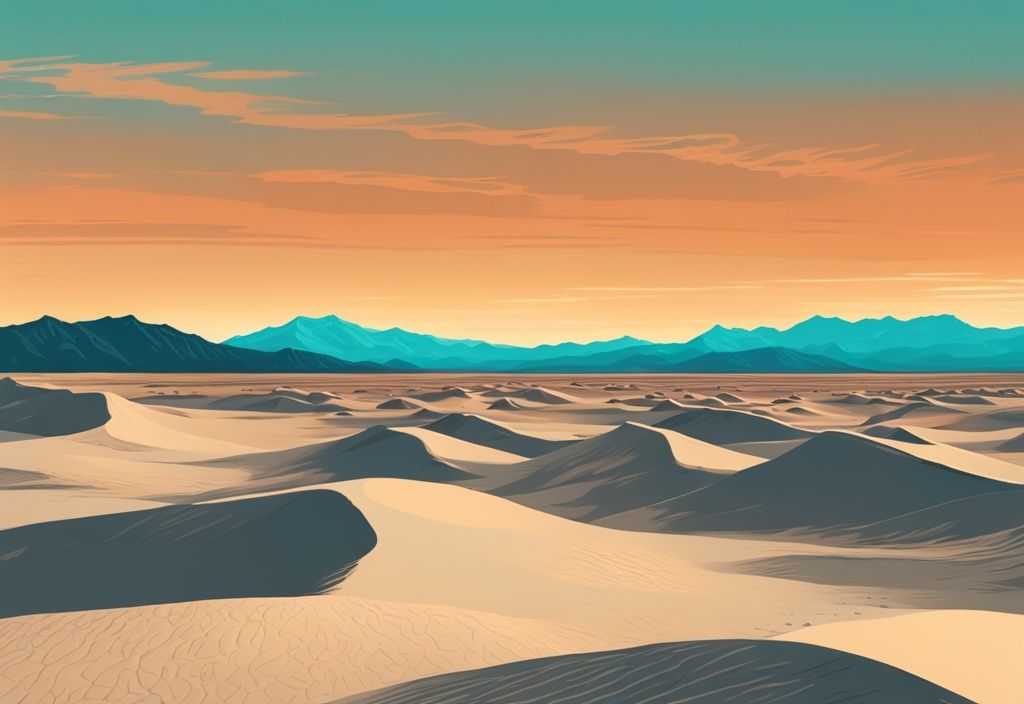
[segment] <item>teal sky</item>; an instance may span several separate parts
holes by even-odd
[[[429,84],[458,81],[483,82],[493,71],[581,76],[623,76],[655,83],[680,81],[705,85],[774,86],[820,84],[943,84],[960,81],[1022,84],[1024,65],[1021,37],[1024,3],[1015,0],[965,1],[790,0],[778,2],[713,0],[615,3],[578,1],[497,3],[443,0],[438,2],[243,2],[238,0],[151,2],[92,0],[85,2],[20,2],[17,12],[6,12],[0,33],[5,55],[14,56],[73,53],[89,60],[159,61],[188,55],[260,68],[290,68],[320,72],[336,70],[419,80],[443,68]]]
[[[0,282],[8,323],[50,315],[74,319],[129,312],[220,338],[296,316],[335,313],[362,323],[521,343],[633,335],[654,339],[682,339],[712,324],[784,326],[815,313],[851,317],[956,313],[977,324],[1018,325],[1024,318],[1024,288],[1018,251],[1024,212],[1024,0],[818,0],[491,1],[21,0],[4,3],[0,34],[0,246],[25,275]],[[75,297],[51,282],[76,279]]]

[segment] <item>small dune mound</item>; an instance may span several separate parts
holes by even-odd
[[[689,409],[656,424],[656,427],[668,429],[717,445],[751,442],[761,442],[803,439],[813,436],[812,432],[794,427],[775,419],[737,410],[703,408],[699,409]]]
[[[924,418],[932,418],[938,416],[964,413],[962,410],[937,405],[928,401],[915,401],[870,417],[861,425],[868,426],[876,425],[899,419]]]
[[[682,702],[784,702],[788,704],[819,704],[823,702],[871,702],[875,704],[906,704],[910,702],[943,702],[947,704],[970,704],[970,700],[896,667],[869,658],[816,645],[780,641],[735,639],[663,643],[620,650],[555,656],[430,677],[346,698],[338,704],[410,704],[433,702],[448,704],[518,704],[526,701],[568,704],[621,704],[628,702],[667,704]]]
[[[738,396],[731,393],[725,392],[717,394],[714,397],[727,404],[736,404],[745,403],[744,399]]]
[[[528,410],[530,407],[515,400],[507,398],[501,398],[489,404],[488,409],[493,410],[504,410],[508,411],[521,410]]]
[[[425,408],[421,408],[408,416],[410,418],[426,420],[435,420],[444,417],[446,414]]]
[[[926,460],[878,440],[846,432],[829,431],[816,436],[780,457],[734,474],[706,488],[660,505],[654,523],[668,532],[802,532],[809,535],[856,535],[867,525],[974,496],[1007,491],[1021,494],[1022,485],[991,479],[964,468]],[[650,524],[651,516],[638,517],[644,527]],[[921,532],[934,526],[912,523]]]
[[[0,613],[1,617],[229,598],[309,595],[327,591],[345,579],[357,561],[375,547],[377,536],[361,512],[336,491],[315,490],[216,503],[175,506],[30,525],[0,532]]]
[[[892,426],[880,425],[865,429],[864,434],[868,436],[917,444],[927,445],[934,444],[924,438],[916,434],[911,430],[907,428],[899,426]]]
[[[112,419],[106,394],[92,392],[78,393],[63,389],[54,389],[24,385],[7,376],[0,380],[0,430],[38,436],[56,436],[76,433],[100,427]]]
[[[1017,452],[1024,452],[1024,433],[1022,433],[1016,437],[997,446],[995,449],[1000,452],[1008,452],[1012,453]]]
[[[468,442],[530,458],[536,457],[570,445],[576,441],[551,441],[521,433],[501,424],[474,414],[451,413],[426,426],[426,429]]]
[[[996,404],[994,402],[982,396],[972,395],[942,395],[933,397],[934,401],[948,404],[959,405],[982,405],[991,406]]]
[[[885,403],[885,399],[868,396],[862,393],[851,393],[842,395],[824,402],[828,403],[846,405],[867,405]]]
[[[680,403],[674,399],[666,399],[649,409],[652,411],[659,412],[674,411],[687,410],[688,406]]]
[[[376,408],[380,410],[387,410],[418,409],[422,407],[404,398],[392,398],[377,405]]]
[[[787,408],[786,408],[784,412],[789,414],[803,416],[820,416],[822,414],[812,409],[802,406],[792,406]]]
[[[309,402],[313,404],[319,404],[340,401],[341,397],[336,394],[328,392],[321,392],[311,392],[307,394],[306,399]]]
[[[537,386],[524,389],[509,394],[510,398],[520,399],[537,403],[550,405],[569,404],[574,403],[575,399],[556,391]]]
[[[652,504],[706,486],[727,474],[755,465],[763,460],[712,445],[669,431],[637,423],[628,422],[604,434],[584,440],[508,469],[516,473],[516,478],[500,487],[494,492],[529,506],[577,520],[591,521]]]
[[[652,408],[660,403],[658,399],[650,399],[638,397],[630,397],[628,398],[618,398],[610,399],[605,403],[616,403],[633,407]]]
[[[232,395],[214,400],[206,405],[211,409],[279,413],[330,412],[348,411],[353,410],[341,403],[341,397],[333,393],[321,392],[309,392],[291,387],[278,387],[268,393],[247,393]]]
[[[450,387],[437,391],[433,391],[421,393],[411,396],[416,400],[429,403],[443,401],[453,399],[465,399],[472,398],[471,394],[468,390],[461,387]]]

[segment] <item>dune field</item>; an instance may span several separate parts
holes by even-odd
[[[0,702],[460,704],[671,702],[1013,703],[1021,701],[1017,664],[1024,656],[1024,377],[1008,375],[660,376],[18,374],[0,380]]]

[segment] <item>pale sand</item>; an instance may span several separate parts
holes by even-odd
[[[811,627],[779,637],[785,640],[824,646],[857,654],[888,663],[984,704],[1018,704],[1021,700],[1021,658],[1024,653],[1024,615],[976,611],[944,610],[856,622],[834,623]]]
[[[746,377],[498,378],[486,376],[277,377],[73,375],[44,378],[49,385],[96,393],[107,414],[83,419],[94,428],[50,438],[0,431],[0,528],[126,512],[219,496],[218,504],[255,494],[300,493],[319,486],[348,496],[375,532],[378,542],[330,592],[314,596],[276,595],[37,614],[0,619],[0,702],[323,702],[416,678],[540,657],[695,639],[775,637],[833,647],[893,664],[982,703],[1017,701],[1016,664],[1024,657],[1022,579],[1024,453],[1003,445],[1024,433],[1024,398],[970,391],[979,387],[1024,387],[1018,377]],[[622,531],[583,522],[629,498],[675,506],[677,490],[694,493],[679,505],[742,509],[715,519],[719,536]],[[802,515],[820,522],[795,532],[775,518],[754,520],[741,491],[767,467],[774,493],[751,494],[784,517]],[[870,418],[914,405],[912,411],[890,422],[923,443],[864,436]],[[738,414],[704,407],[695,426],[678,418],[692,403],[717,396]],[[306,569],[309,541],[274,525],[270,527]],[[482,422],[468,428],[455,416],[435,430],[422,428],[447,413],[476,414]],[[292,407],[290,412],[223,407],[253,400]],[[163,537],[186,547],[190,530],[170,522]],[[399,396],[433,410],[375,408]],[[217,582],[230,595],[252,594],[252,583]],[[87,538],[86,523],[70,522],[68,541]],[[523,408],[490,411],[487,406],[507,396]],[[204,530],[236,531],[233,520],[213,520]],[[739,533],[748,519],[772,534]],[[167,592],[132,589],[151,599],[174,599]],[[866,518],[880,522],[858,527],[831,525]],[[27,420],[50,429],[43,409]],[[133,572],[131,549],[116,568]],[[513,481],[529,490],[501,498]],[[33,556],[45,570],[46,550]],[[7,567],[19,570],[17,549]]]

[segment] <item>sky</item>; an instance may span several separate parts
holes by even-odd
[[[303,315],[335,314],[362,324],[521,344],[634,336],[660,341],[685,340],[714,324],[786,326],[817,313],[850,318],[951,313],[977,325],[1024,325],[1024,4],[1020,2],[732,0],[621,2],[327,2],[63,0],[7,6],[0,35],[0,324],[21,323],[48,314],[70,321],[129,313],[219,340]]]

